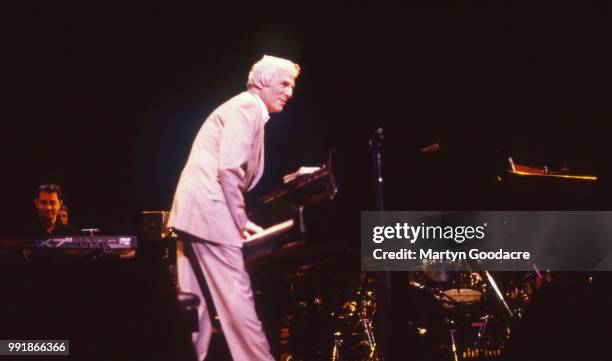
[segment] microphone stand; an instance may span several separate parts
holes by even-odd
[[[391,313],[391,275],[389,271],[375,272],[376,306],[376,317],[375,321],[377,328],[379,351],[382,361],[389,353],[389,341]],[[377,128],[369,142],[370,150],[371,150],[375,190],[376,211],[384,211],[384,182],[382,170],[382,154],[383,128]]]

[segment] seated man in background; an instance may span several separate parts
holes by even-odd
[[[34,203],[37,213],[36,221],[30,227],[27,234],[32,237],[41,237],[60,236],[78,234],[79,232],[77,229],[69,225],[64,225],[59,219],[58,214],[62,206],[63,197],[60,187],[54,184],[45,184],[37,187],[36,196]]]
[[[58,218],[62,225],[63,224],[64,226],[68,226],[69,222],[69,210],[65,203],[61,206],[61,208],[58,214]]]

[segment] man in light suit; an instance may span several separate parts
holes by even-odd
[[[271,113],[281,112],[287,101],[292,97],[296,79],[300,71],[299,66],[288,60],[271,56],[265,56],[253,65],[248,77],[247,91],[232,98],[214,110],[204,123],[195,139],[186,165],[182,172],[175,195],[168,225],[176,230],[179,235],[177,250],[178,279],[181,290],[197,294],[202,301],[198,314],[200,325],[199,332],[193,333],[193,340],[199,360],[203,360],[207,353],[212,333],[211,323],[205,300],[197,278],[198,270],[194,270],[190,264],[197,263],[203,274],[208,287],[232,356],[235,361],[250,360],[273,360],[269,350],[269,345],[255,310],[250,280],[243,261],[242,244],[249,235],[262,231],[260,227],[249,220],[245,211],[244,193],[254,187],[263,173],[264,157],[264,127]],[[192,263],[184,256],[191,253]]]

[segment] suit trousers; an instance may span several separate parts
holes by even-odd
[[[193,293],[199,296],[201,301],[198,311],[199,325],[199,332],[194,332],[192,338],[199,361],[203,361],[207,354],[212,334],[212,325],[204,295],[192,266],[184,251],[188,241],[192,245],[195,256],[204,276],[232,357],[234,361],[254,361],[263,360],[270,361],[274,359],[270,352],[269,344],[256,312],[249,274],[246,271],[243,257],[242,248],[207,241],[191,236],[183,236],[180,231],[177,243],[177,263],[178,279],[181,290]]]

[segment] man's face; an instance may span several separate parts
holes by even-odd
[[[67,225],[68,223],[68,213],[65,209],[61,209],[58,214],[58,218],[60,222],[64,225]]]
[[[295,79],[290,72],[281,69],[277,71],[269,86],[265,86],[261,89],[260,96],[265,105],[269,113],[276,113],[282,111],[287,101],[292,97],[295,84]]]
[[[57,215],[60,209],[62,204],[61,200],[59,200],[57,192],[40,192],[38,198],[34,200],[34,203],[38,213],[39,218],[48,225],[53,225],[56,221]]]

